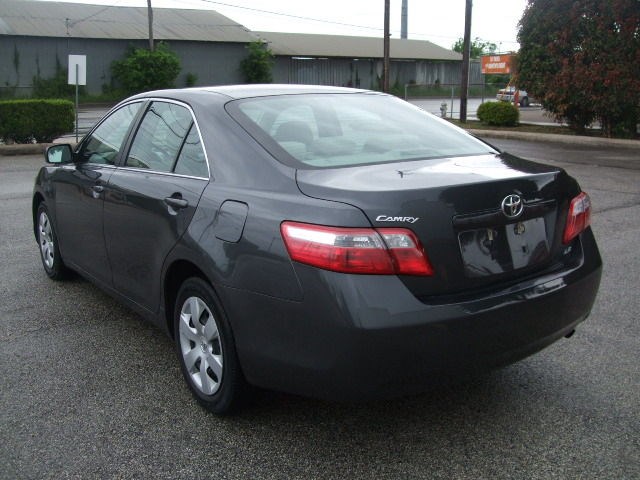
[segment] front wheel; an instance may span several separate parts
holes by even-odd
[[[530,104],[528,97],[524,97],[520,102],[522,107],[528,107]]]
[[[37,221],[36,228],[41,260],[46,274],[52,279],[57,280],[61,280],[68,277],[69,272],[62,259],[59,249],[57,236],[45,204],[41,203],[38,208],[36,217]]]
[[[176,348],[183,375],[192,393],[202,406],[218,415],[228,413],[238,404],[244,389],[244,380],[238,361],[233,337],[230,326],[210,285],[201,278],[188,278],[182,285],[177,296],[174,314],[174,328]]]

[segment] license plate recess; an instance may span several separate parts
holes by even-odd
[[[546,231],[545,223],[543,218],[535,218],[500,226],[481,228],[463,231],[458,234],[458,238],[464,266],[465,275],[469,277],[479,277],[504,273],[523,268],[533,266],[548,259],[550,254]]]

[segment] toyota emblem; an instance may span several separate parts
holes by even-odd
[[[515,194],[511,194],[504,198],[501,204],[501,208],[503,212],[506,217],[511,219],[519,217],[522,213],[524,208],[524,203],[522,199],[519,195]]]

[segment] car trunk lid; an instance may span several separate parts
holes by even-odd
[[[375,228],[398,227],[411,229],[421,241],[435,270],[432,277],[401,277],[416,296],[449,294],[486,286],[493,283],[512,280],[549,266],[560,253],[563,221],[558,209],[566,211],[569,195],[571,180],[562,169],[534,163],[505,154],[486,154],[464,157],[446,158],[328,169],[301,169],[297,171],[298,186],[304,194],[312,197],[348,203],[362,210]]]

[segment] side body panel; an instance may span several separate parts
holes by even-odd
[[[114,287],[122,294],[152,312],[157,312],[160,303],[161,275],[164,260],[186,230],[193,216],[201,194],[207,184],[207,180],[148,172],[134,171],[119,167],[110,178],[105,199],[104,216],[104,232],[107,251],[112,271]],[[187,202],[187,206],[183,208],[176,208],[166,203],[165,199],[171,198],[181,199]]]
[[[61,254],[67,264],[73,268],[79,270],[101,282],[111,285],[112,281],[103,232],[102,216],[104,201],[104,189],[114,170],[112,166],[90,164],[60,165],[53,174],[52,179],[54,187],[55,219]]]

